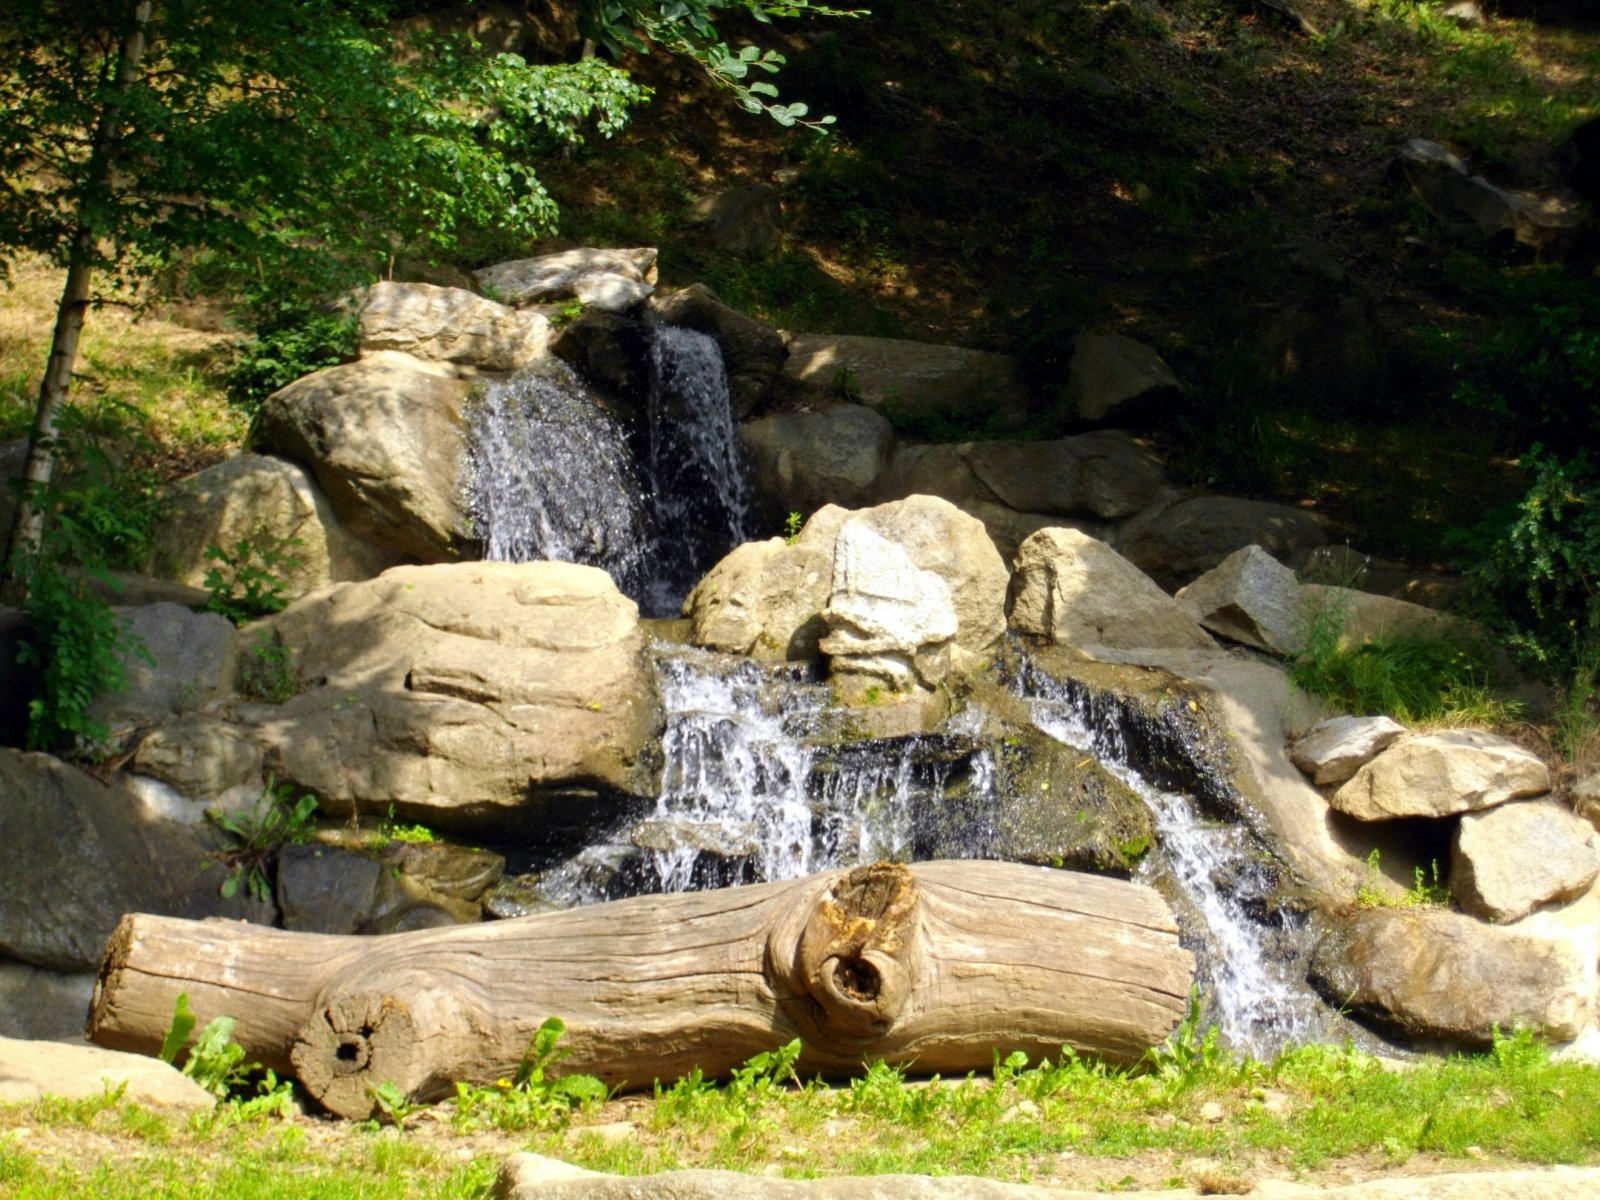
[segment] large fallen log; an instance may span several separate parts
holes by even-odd
[[[940,1073],[986,1068],[995,1049],[1054,1056],[1065,1046],[1114,1061],[1130,1061],[1163,1039],[1184,1014],[1194,969],[1165,902],[1149,888],[1100,877],[999,863],[967,861],[861,867],[784,883],[637,899],[493,923],[367,938],[289,933],[249,925],[133,915],[125,917],[108,945],[90,1011],[89,1036],[103,1046],[156,1054],[180,991],[201,1023],[221,1014],[236,1018],[235,1037],[256,1061],[296,1075],[311,1095],[337,1115],[365,1118],[375,1109],[371,1090],[388,1081],[417,1101],[447,1095],[456,1080],[485,1083],[513,1074],[537,1028],[551,1014],[567,1023],[561,1070],[589,1072],[614,1085],[642,1088],[699,1067],[709,1078],[722,1076],[755,1054],[800,1036],[802,1072],[848,1073],[874,1057]]]

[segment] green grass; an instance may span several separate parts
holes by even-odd
[[[612,1173],[639,1174],[697,1166],[809,1176],[897,1172],[968,1174],[1095,1187],[1130,1179],[1146,1186],[1201,1183],[1205,1170],[1248,1179],[1266,1174],[1309,1178],[1356,1159],[1399,1174],[1419,1155],[1463,1171],[1477,1166],[1600,1162],[1600,1068],[1552,1060],[1527,1034],[1501,1039],[1489,1054],[1428,1060],[1399,1069],[1348,1047],[1314,1046],[1288,1052],[1271,1063],[1237,1059],[1218,1048],[1214,1036],[1189,1033],[1130,1071],[1071,1057],[1030,1067],[1016,1054],[987,1074],[946,1081],[908,1081],[899,1070],[875,1064],[847,1083],[796,1082],[778,1051],[719,1087],[692,1077],[645,1097],[593,1104],[533,1128],[498,1134],[479,1121],[464,1130],[447,1105],[409,1117],[404,1131],[305,1119],[235,1119],[228,1105],[188,1118],[152,1113],[116,1098],[0,1107],[0,1192],[20,1200],[81,1196],[378,1197],[482,1197],[500,1155],[525,1148]],[[632,1124],[630,1137],[605,1136],[621,1118]]]

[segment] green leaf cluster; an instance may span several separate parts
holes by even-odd
[[[565,1123],[575,1109],[605,1101],[609,1090],[596,1076],[580,1073],[552,1076],[549,1071],[566,1053],[557,1047],[566,1027],[559,1018],[549,1017],[542,1023],[531,1040],[513,1078],[500,1080],[492,1087],[476,1087],[457,1082],[453,1122],[458,1130],[471,1130],[485,1124],[504,1131],[550,1128]]]

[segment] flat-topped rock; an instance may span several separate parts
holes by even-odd
[[[1075,336],[1065,392],[1074,416],[1088,424],[1105,425],[1149,421],[1182,396],[1182,384],[1155,350],[1121,333],[1084,332]]]
[[[1540,795],[1551,790],[1548,768],[1538,756],[1509,739],[1479,730],[1441,730],[1402,737],[1360,769],[1329,798],[1334,809],[1361,820],[1383,820],[1401,817],[1442,817],[1489,808],[1510,800]]]
[[[615,312],[646,300],[650,294],[657,276],[656,267],[657,250],[653,248],[581,248],[496,264],[474,272],[474,279],[485,294],[505,304],[518,307],[542,301],[554,301],[572,298]]]
[[[515,371],[546,355],[551,331],[549,321],[540,313],[521,311],[462,289],[419,283],[379,282],[370,287],[359,317],[359,344],[362,355],[378,352],[402,352],[423,360],[449,363],[486,372],[501,373]]]
[[[972,409],[995,412],[1019,422],[1028,408],[1028,392],[1020,380],[1014,360],[1004,355],[954,346],[851,335],[793,334],[788,343],[789,355],[783,366],[786,375],[800,382],[826,388],[842,385],[863,404],[880,409],[888,407],[916,413],[943,412]]]
[[[1344,782],[1405,733],[1405,728],[1389,717],[1339,716],[1319,723],[1294,742],[1291,752],[1291,760],[1318,785],[1325,786]]]
[[[1027,537],[1019,550],[1013,579],[1009,620],[1013,629],[1082,649],[1152,647],[1208,648],[1215,644],[1192,616],[1145,575],[1102,542],[1076,530],[1050,527]]]
[[[1499,923],[1514,921],[1544,904],[1570,900],[1585,892],[1600,874],[1600,852],[1594,827],[1566,807],[1549,799],[1502,804],[1482,813],[1468,813],[1461,818],[1452,847],[1450,886],[1452,895],[1465,912]]]

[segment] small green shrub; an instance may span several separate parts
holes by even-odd
[[[189,1049],[181,1069],[183,1074],[220,1100],[228,1102],[224,1110],[227,1119],[236,1121],[271,1114],[286,1116],[292,1111],[292,1089],[287,1080],[280,1081],[272,1070],[263,1071],[259,1063],[245,1062],[246,1050],[231,1038],[236,1024],[232,1017],[220,1016],[209,1022]],[[198,1022],[188,1008],[187,992],[179,992],[172,1020],[165,1032],[158,1056],[164,1062],[175,1066]],[[254,1097],[241,1096],[252,1077],[260,1073]]]
[[[1384,886],[1378,849],[1373,848],[1366,859],[1366,879],[1357,889],[1356,903],[1363,907],[1409,908],[1427,906],[1444,906],[1450,903],[1450,890],[1440,882],[1438,861],[1434,860],[1428,873],[1420,866],[1414,867],[1414,882],[1411,888],[1397,896],[1391,894]]]
[[[1404,722],[1465,722],[1502,725],[1518,718],[1519,706],[1496,696],[1490,684],[1491,670],[1486,647],[1463,638],[1402,633],[1381,634],[1355,647],[1342,644],[1347,612],[1336,603],[1312,610],[1307,616],[1306,646],[1290,663],[1289,676],[1296,687],[1323,698],[1347,712],[1364,715],[1386,714]]]
[[[208,544],[204,551],[204,559],[217,564],[207,570],[203,582],[210,595],[207,607],[238,624],[280,611],[287,605],[284,594],[288,586],[287,576],[304,565],[304,559],[292,552],[303,543],[297,538],[276,536],[259,527],[253,535],[241,538],[228,548]]]
[[[246,311],[246,323],[252,332],[236,351],[233,362],[224,375],[231,400],[245,411],[254,415],[267,396],[311,372],[354,358],[358,325],[354,312],[331,309],[297,298],[270,297],[256,301]]]
[[[219,888],[223,898],[232,898],[241,890],[263,903],[270,902],[272,894],[271,868],[278,852],[285,844],[300,844],[309,840],[314,830],[313,820],[319,804],[316,795],[306,794],[296,799],[292,785],[278,783],[270,776],[251,813],[235,816],[220,811],[208,814],[215,825],[233,841],[233,847],[218,855],[216,860],[228,868],[228,875]]]
[[[457,1082],[453,1122],[458,1131],[469,1131],[485,1123],[504,1132],[549,1128],[566,1123],[574,1109],[602,1102],[609,1096],[606,1086],[593,1075],[577,1073],[551,1078],[547,1071],[566,1054],[557,1047],[566,1025],[554,1016],[546,1019],[532,1038],[514,1078],[501,1080],[488,1089]]]

